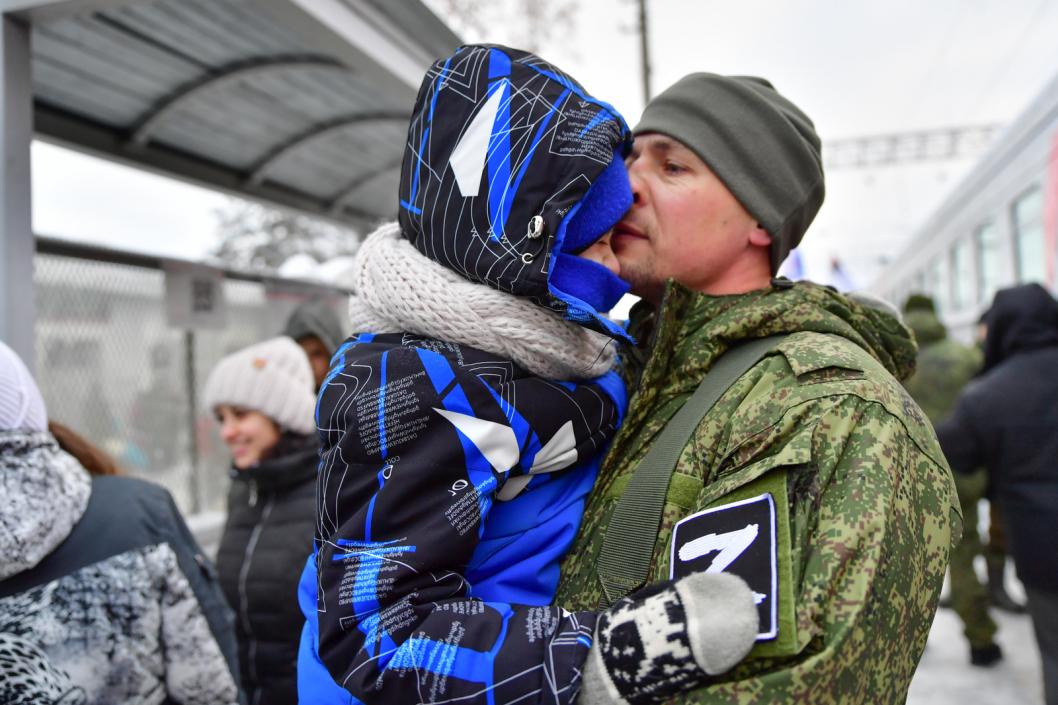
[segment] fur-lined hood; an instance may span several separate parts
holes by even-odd
[[[84,514],[91,491],[91,476],[73,457],[61,450],[50,433],[17,430],[0,432],[0,494],[4,499],[0,511],[0,581],[34,567],[64,541]]]

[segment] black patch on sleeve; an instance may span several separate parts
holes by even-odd
[[[759,612],[760,626],[758,640],[772,640],[778,635],[777,602],[778,582],[775,502],[771,494],[767,493],[759,496],[707,509],[684,518],[674,526],[670,563],[670,578],[678,579],[695,572],[729,572],[742,578],[754,592]]]

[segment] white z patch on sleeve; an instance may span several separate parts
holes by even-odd
[[[728,572],[741,577],[752,589],[759,611],[760,630],[758,640],[773,640],[778,634],[777,604],[778,600],[778,582],[775,502],[770,492],[758,496],[707,509],[682,519],[674,526],[670,560],[670,578],[678,579],[697,572],[715,573]]]

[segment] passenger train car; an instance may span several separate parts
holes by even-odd
[[[1058,288],[1058,99],[1058,77],[1054,78],[1032,104],[1004,130],[978,163],[928,219],[893,263],[878,278],[870,290],[895,303],[902,304],[911,293],[929,293],[935,298],[941,316],[953,336],[968,343],[980,314],[988,307],[997,289],[1022,283],[1040,282],[1055,293]]]

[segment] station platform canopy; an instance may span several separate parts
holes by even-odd
[[[34,132],[38,138],[216,189],[362,226],[395,215],[397,183],[408,118],[423,74],[432,61],[453,51],[460,39],[418,0],[9,0],[8,16],[29,26]]]
[[[30,362],[34,347],[32,192],[30,142],[35,138],[217,190],[342,222],[361,229],[396,215],[400,163],[410,115],[422,76],[435,59],[452,53],[461,40],[419,0],[0,0],[0,337]]]

